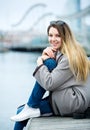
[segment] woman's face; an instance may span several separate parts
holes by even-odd
[[[52,26],[49,30],[48,39],[49,42],[53,48],[57,50],[60,49],[61,45],[62,44],[60,35],[57,29],[53,27]]]

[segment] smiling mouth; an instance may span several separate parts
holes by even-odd
[[[59,44],[53,44],[54,47],[55,45],[55,47]]]

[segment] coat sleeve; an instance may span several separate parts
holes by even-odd
[[[60,86],[63,86],[64,83],[68,81],[66,80],[70,80],[69,79],[72,75],[72,73],[69,67],[68,61],[66,57],[64,57],[59,61],[58,62],[57,67],[51,72],[49,72],[47,67],[44,65],[40,66],[37,70],[36,69],[33,76],[35,77],[37,81],[45,90],[52,91],[58,88],[59,88],[60,91]]]

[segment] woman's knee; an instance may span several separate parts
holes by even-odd
[[[46,59],[44,62],[44,66],[45,64],[51,72],[57,65],[57,63],[55,59],[51,58],[48,58],[50,59]]]

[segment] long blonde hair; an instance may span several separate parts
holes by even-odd
[[[60,24],[60,21],[56,21],[56,23],[50,24],[50,26],[49,26],[47,31],[48,33],[51,26],[52,26],[56,28],[58,31],[62,39],[62,46],[60,51],[68,57],[69,63],[70,68],[77,80],[82,81],[86,81],[88,75],[90,71],[90,62],[87,56],[85,51],[82,46],[78,43],[70,29],[68,25],[64,22],[62,23],[64,24]]]

